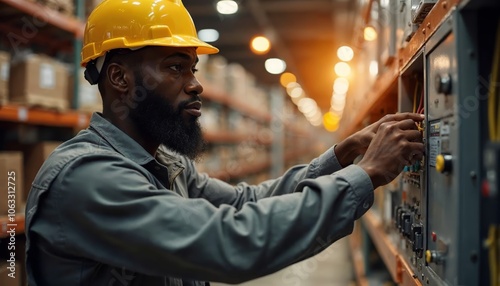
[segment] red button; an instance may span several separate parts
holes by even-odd
[[[437,236],[435,232],[432,232],[431,235],[433,241],[435,242],[437,240]]]
[[[484,197],[489,197],[490,195],[490,189],[489,182],[486,180],[485,179],[482,183],[481,188],[481,192]]]

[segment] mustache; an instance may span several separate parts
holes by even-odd
[[[192,97],[194,98],[188,100],[182,101],[179,103],[178,108],[180,110],[184,109],[187,105],[188,105],[195,102],[199,102],[204,103],[199,95],[196,95]]]

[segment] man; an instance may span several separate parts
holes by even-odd
[[[90,15],[85,32],[82,60],[88,81],[99,86],[103,101],[103,112],[92,115],[90,127],[57,148],[43,165],[34,181],[28,198],[26,220],[28,285],[207,285],[206,281],[238,283],[266,275],[316,254],[340,238],[351,233],[354,221],[366,212],[373,203],[373,190],[395,178],[405,165],[422,158],[423,144],[415,123],[423,119],[419,114],[390,115],[344,140],[307,165],[294,166],[280,178],[252,186],[244,183],[234,186],[196,172],[192,160],[196,158],[202,146],[202,135],[198,122],[200,114],[202,87],[194,75],[198,53],[216,53],[217,49],[197,39],[195,26],[180,0],[158,0],[136,1],[106,0]],[[357,166],[351,163],[359,154],[365,154]]]

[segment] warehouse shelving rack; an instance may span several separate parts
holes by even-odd
[[[352,118],[348,118],[347,122],[341,126],[338,132],[340,138],[344,138],[360,129],[367,118],[369,122],[375,122],[383,116],[388,113],[397,111],[397,87],[398,77],[400,73],[411,61],[429,38],[434,34],[451,10],[456,8],[463,1],[457,0],[439,0],[423,21],[423,23],[404,48],[402,48],[398,51],[396,60],[391,63],[382,74],[379,75],[366,97],[367,99]],[[370,0],[367,6],[368,10],[374,0]]]

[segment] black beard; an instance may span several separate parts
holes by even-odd
[[[140,100],[135,108],[131,108],[129,115],[140,132],[149,139],[164,145],[174,151],[178,153],[186,156],[192,160],[197,161],[204,150],[206,145],[199,122],[197,117],[192,117],[187,123],[183,118],[182,114],[184,107],[192,101],[184,101],[180,103],[177,109],[160,95],[143,87],[139,80],[139,85],[136,81],[136,93],[141,93]]]

